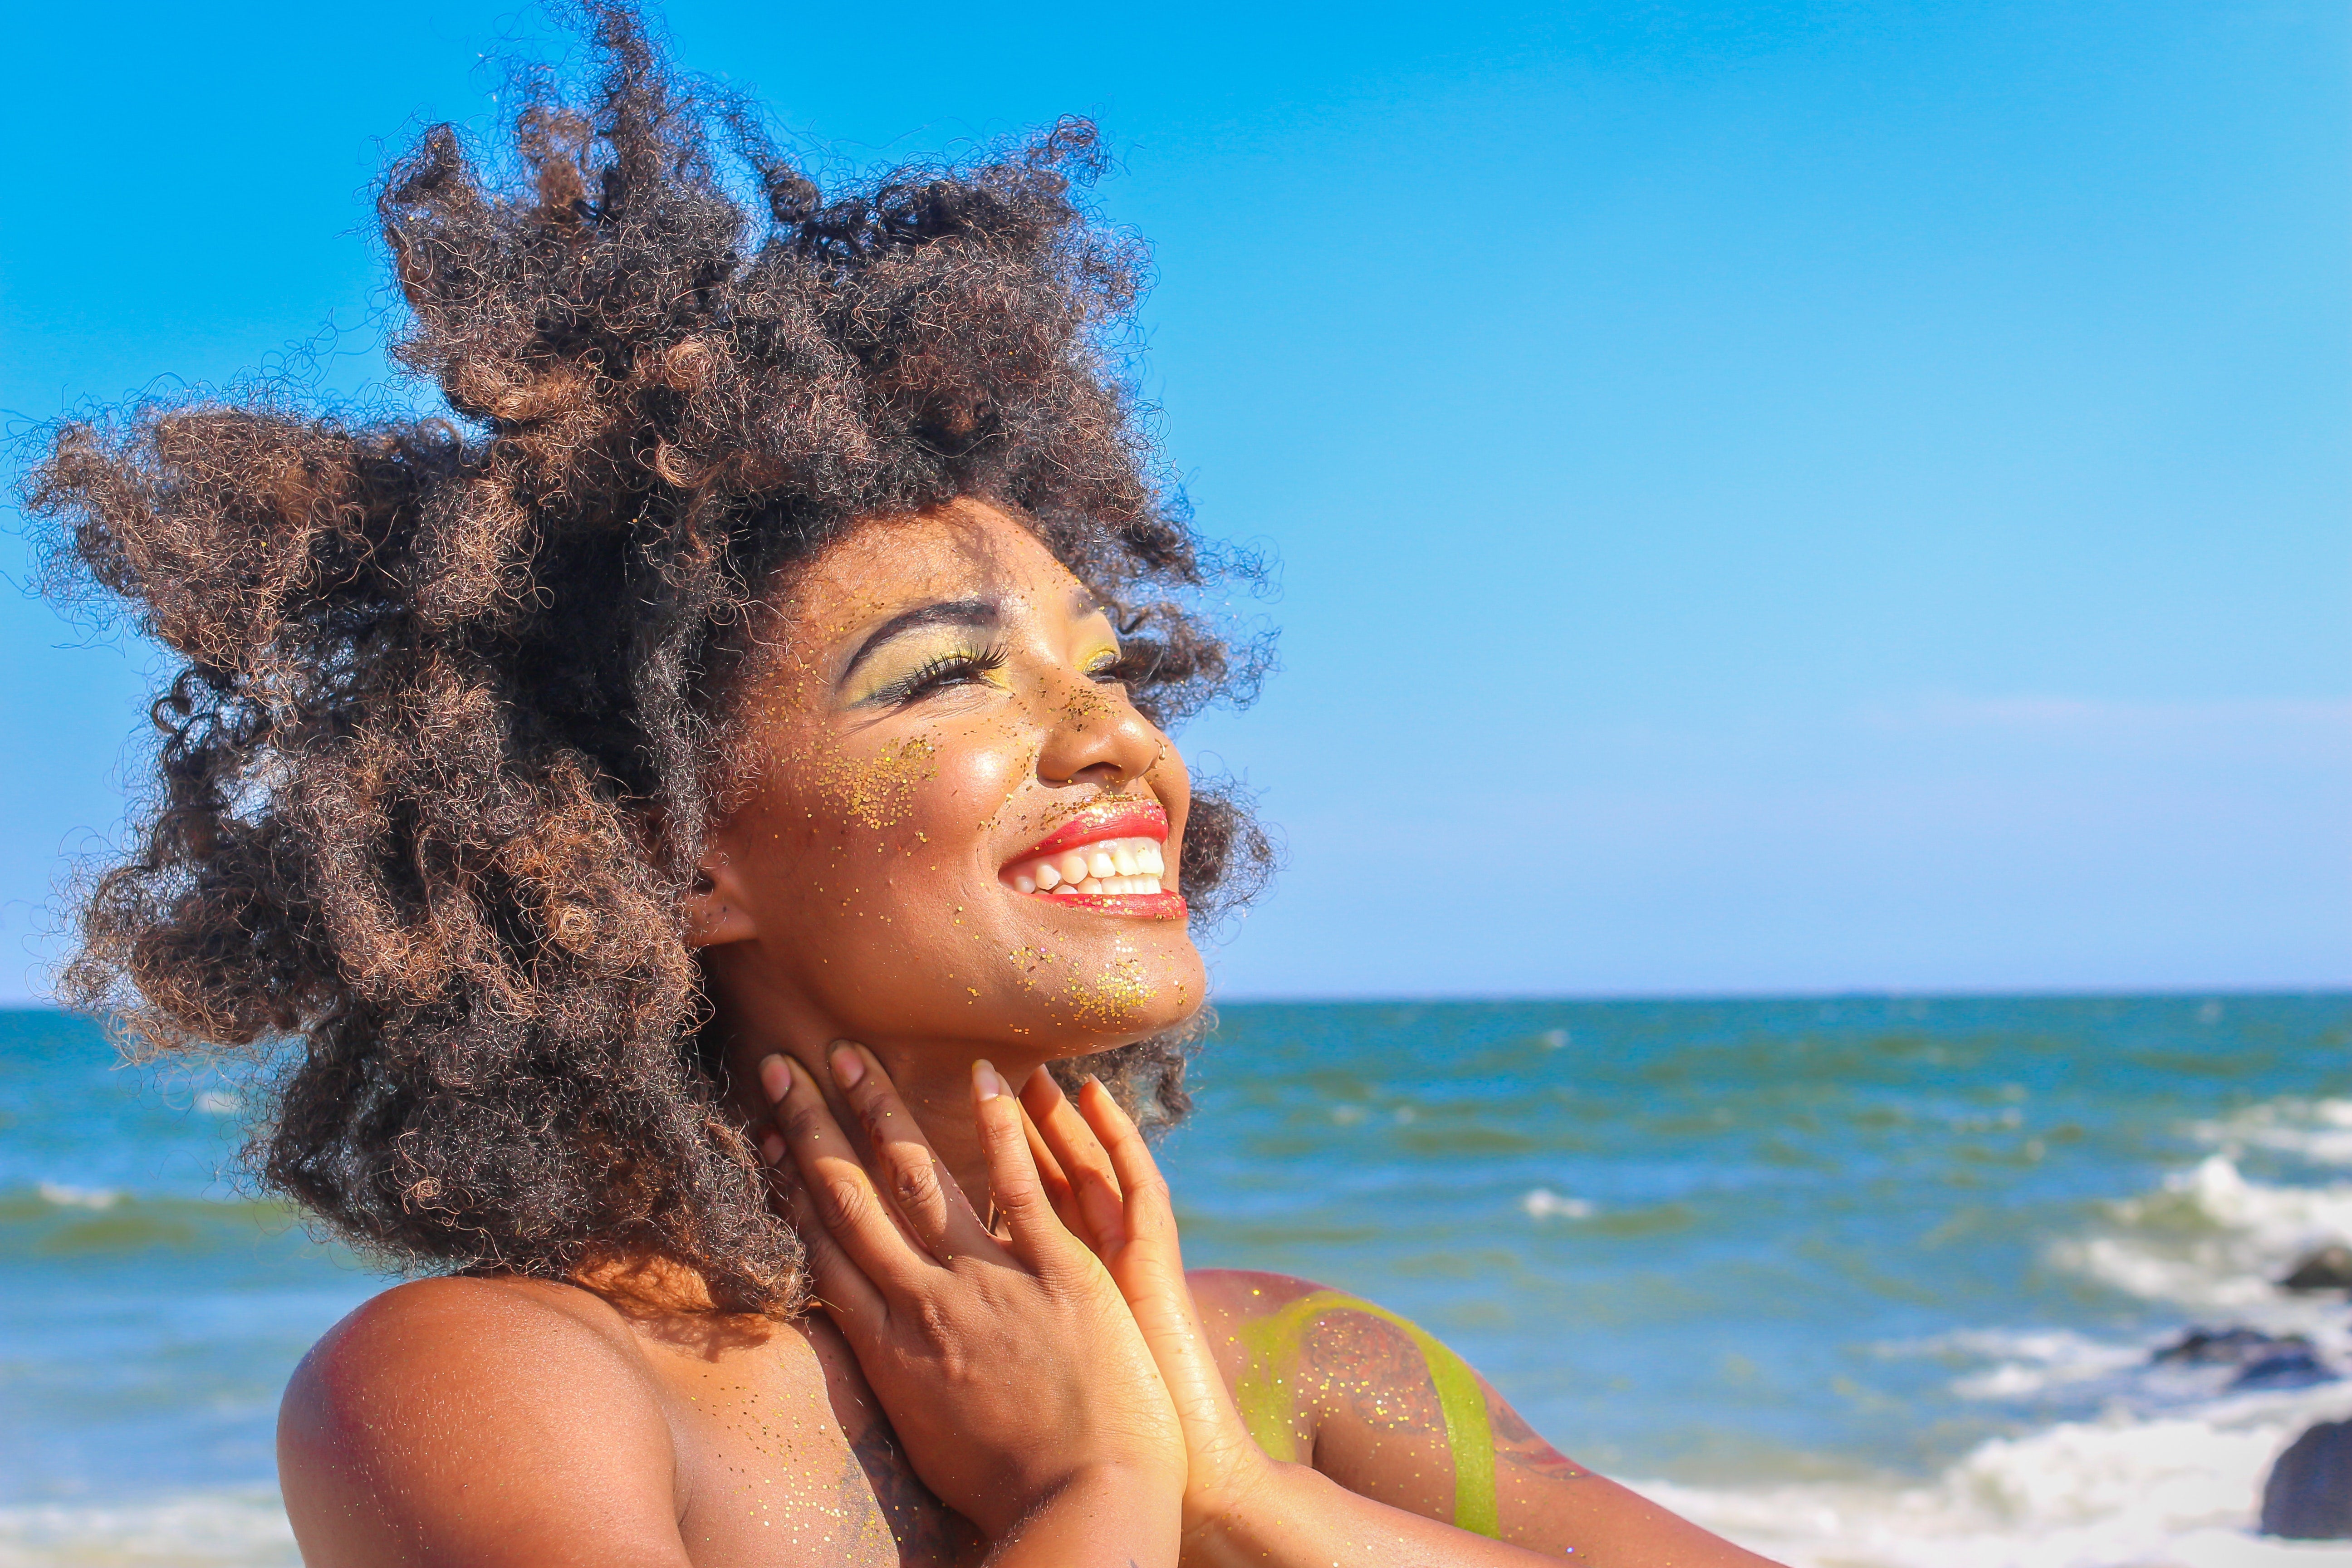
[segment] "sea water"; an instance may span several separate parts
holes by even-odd
[[[2264,1541],[2252,1533],[2262,1479],[2273,1456],[2310,1421],[2352,1416],[2352,1311],[2341,1295],[2294,1295],[2273,1283],[2305,1248],[2352,1234],[2352,995],[1230,1006],[1195,1070],[1200,1111],[1164,1148],[1192,1262],[1294,1272],[1380,1300],[1448,1339],[1564,1450],[1764,1552],[1805,1568],[2205,1568],[2352,1563],[2352,1548]],[[0,1563],[279,1563],[295,1560],[271,1483],[271,1422],[283,1378],[310,1341],[382,1282],[231,1177],[247,1091],[234,1074],[120,1068],[90,1026],[49,1012],[0,1013]],[[2309,1352],[2206,1362],[2161,1353],[2194,1327],[2305,1337]]]

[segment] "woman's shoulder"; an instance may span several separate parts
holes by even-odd
[[[307,1562],[337,1563],[467,1555],[467,1543],[491,1536],[520,1540],[561,1528],[557,1500],[580,1487],[604,1500],[627,1533],[675,1536],[674,1447],[657,1388],[622,1316],[590,1292],[557,1283],[505,1279],[436,1278],[396,1286],[366,1302],[329,1331],[299,1365],[281,1404],[278,1439],[281,1486]]]
[[[283,1416],[327,1417],[446,1387],[478,1387],[486,1374],[521,1395],[536,1384],[558,1382],[576,1394],[585,1384],[645,1382],[643,1366],[625,1321],[612,1307],[587,1290],[555,1282],[507,1278],[442,1277],[413,1280],[379,1293],[331,1327],[304,1357],[289,1385]]]
[[[1268,1271],[1225,1268],[1188,1269],[1187,1279],[1206,1326],[1214,1331],[1241,1331],[1252,1325],[1280,1324],[1303,1329],[1328,1314],[1367,1315],[1417,1336],[1420,1331],[1381,1304],[1307,1279]]]
[[[1331,1294],[1328,1288],[1309,1279],[1274,1272],[1231,1268],[1197,1268],[1188,1270],[1186,1279],[1207,1327],[1234,1329],[1246,1322],[1272,1315],[1311,1297]]]

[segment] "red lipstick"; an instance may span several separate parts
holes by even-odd
[[[1188,912],[1182,896],[1163,886],[1162,877],[1173,879],[1160,852],[1171,827],[1160,804],[1147,797],[1101,799],[1071,814],[1050,834],[1003,867],[1001,879],[1016,893],[1097,913],[1145,919],[1182,921]]]
[[[1170,829],[1166,811],[1154,800],[1108,800],[1081,808],[1046,837],[1014,858],[1024,860],[1056,854],[1107,838],[1144,837],[1164,841]]]

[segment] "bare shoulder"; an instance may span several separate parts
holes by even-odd
[[[564,1286],[521,1280],[437,1279],[404,1284],[371,1300],[330,1331],[298,1367],[281,1404],[278,1445],[282,1490],[307,1563],[565,1561],[583,1552],[599,1560],[664,1564],[685,1562],[676,1533],[675,1453],[659,1394],[620,1316],[590,1293]]]
[[[299,1365],[280,1407],[280,1458],[342,1458],[353,1442],[396,1439],[411,1407],[442,1423],[471,1414],[492,1420],[543,1396],[626,1404],[638,1395],[658,1415],[658,1403],[620,1316],[587,1291],[537,1281],[444,1278],[404,1283],[372,1299],[329,1330]],[[331,1439],[334,1452],[318,1457],[305,1451],[318,1438]]]
[[[1298,1457],[1346,1489],[1397,1508],[1572,1561],[1673,1562],[1695,1568],[1774,1568],[1766,1560],[1729,1544],[1563,1456],[1450,1349],[1381,1305],[1294,1276],[1248,1270],[1203,1269],[1187,1275],[1217,1359],[1259,1442],[1277,1458]]]
[[[1265,1317],[1306,1298],[1328,1292],[1328,1288],[1305,1279],[1273,1272],[1224,1268],[1189,1269],[1187,1279],[1205,1324],[1213,1333],[1233,1331],[1252,1321]]]

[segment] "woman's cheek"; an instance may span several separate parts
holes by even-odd
[[[940,742],[927,731],[887,738],[853,752],[832,748],[811,760],[809,784],[818,818],[838,824],[844,840],[890,833],[917,813],[919,804],[940,772]]]

